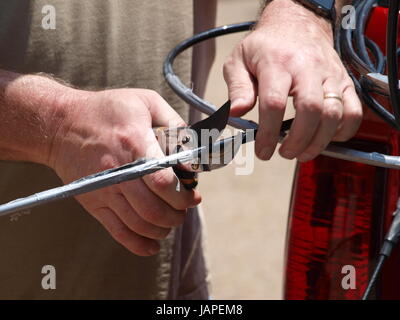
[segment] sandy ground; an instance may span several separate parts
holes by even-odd
[[[295,162],[284,160],[276,153],[270,162],[264,162],[254,159],[254,170],[248,175],[237,175],[237,169],[244,167],[237,163],[223,169],[201,175],[200,189],[203,196],[203,204],[206,220],[209,264],[212,277],[213,299],[282,299],[282,294],[286,227],[291,188]],[[223,62],[237,42],[245,35],[236,34],[217,39],[217,56],[210,76],[206,93],[206,99],[220,106],[227,98],[227,91],[223,80],[222,71]],[[218,10],[217,25],[253,20],[258,14],[259,0],[218,0]],[[257,121],[257,111],[253,110],[246,118]],[[247,154],[253,155],[254,144],[250,144]],[[292,113],[290,106],[288,113]]]

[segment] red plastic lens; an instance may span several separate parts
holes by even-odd
[[[321,156],[314,161],[299,166],[293,194],[289,235],[288,239],[285,294],[285,299],[359,299],[366,287],[370,270],[370,262],[374,260],[377,248],[374,244],[378,243],[381,235],[380,221],[384,216],[384,199],[382,187],[385,183],[385,170],[375,167]],[[349,288],[346,276],[348,272],[348,266],[354,269],[355,282],[355,288]]]

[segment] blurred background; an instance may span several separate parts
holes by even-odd
[[[203,208],[205,213],[207,238],[207,253],[211,275],[212,295],[213,299],[282,299],[286,228],[293,174],[295,167],[295,161],[288,161],[275,154],[271,161],[262,162],[255,158],[254,171],[249,175],[235,175],[235,164],[200,176],[200,190],[203,196]],[[209,79],[205,99],[218,106],[222,105],[227,99],[227,91],[222,72],[223,62],[237,43],[244,37],[245,32],[217,38],[216,58]],[[259,12],[260,0],[218,0],[217,26],[239,22],[255,20]],[[257,107],[244,117],[258,122]],[[286,117],[293,116],[293,109],[290,103]],[[246,147],[253,153],[254,143]]]

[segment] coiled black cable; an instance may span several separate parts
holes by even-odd
[[[358,12],[358,16],[356,22],[355,42],[357,46],[359,55],[364,62],[372,69],[376,70],[375,66],[372,62],[368,53],[367,48],[366,42],[365,31],[367,20],[370,12],[375,3],[375,0],[366,0],[360,4],[360,7]]]
[[[400,95],[398,77],[398,48],[397,44],[398,34],[398,15],[400,7],[400,2],[397,0],[389,0],[389,13],[387,31],[387,54],[388,74],[390,93],[390,99],[397,124],[400,124]]]
[[[347,65],[349,74],[352,78],[359,96],[369,108],[383,120],[394,128],[400,131],[400,122],[395,115],[396,111],[393,114],[372,97],[373,90],[367,81],[361,77],[361,80],[358,80],[354,73],[365,75],[369,73],[379,73],[383,74],[386,62],[386,58],[377,44],[373,41],[365,36],[365,31],[366,23],[374,6],[378,3],[378,0],[359,0],[352,3],[355,7],[357,24],[355,29],[346,29],[342,28],[340,34],[340,38],[342,57]],[[392,109],[397,111],[400,107],[392,102]],[[391,52],[397,52],[395,50]],[[371,61],[371,55],[373,59]]]

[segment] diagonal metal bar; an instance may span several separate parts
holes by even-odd
[[[133,180],[163,169],[174,166],[178,163],[185,163],[197,158],[203,152],[209,148],[205,146],[198,148],[184,151],[158,159],[140,159],[136,161],[118,168],[108,170],[79,179],[66,185],[47,190],[27,197],[18,199],[2,205],[0,205],[0,217],[16,212],[28,209],[51,202],[82,194],[129,180]]]

